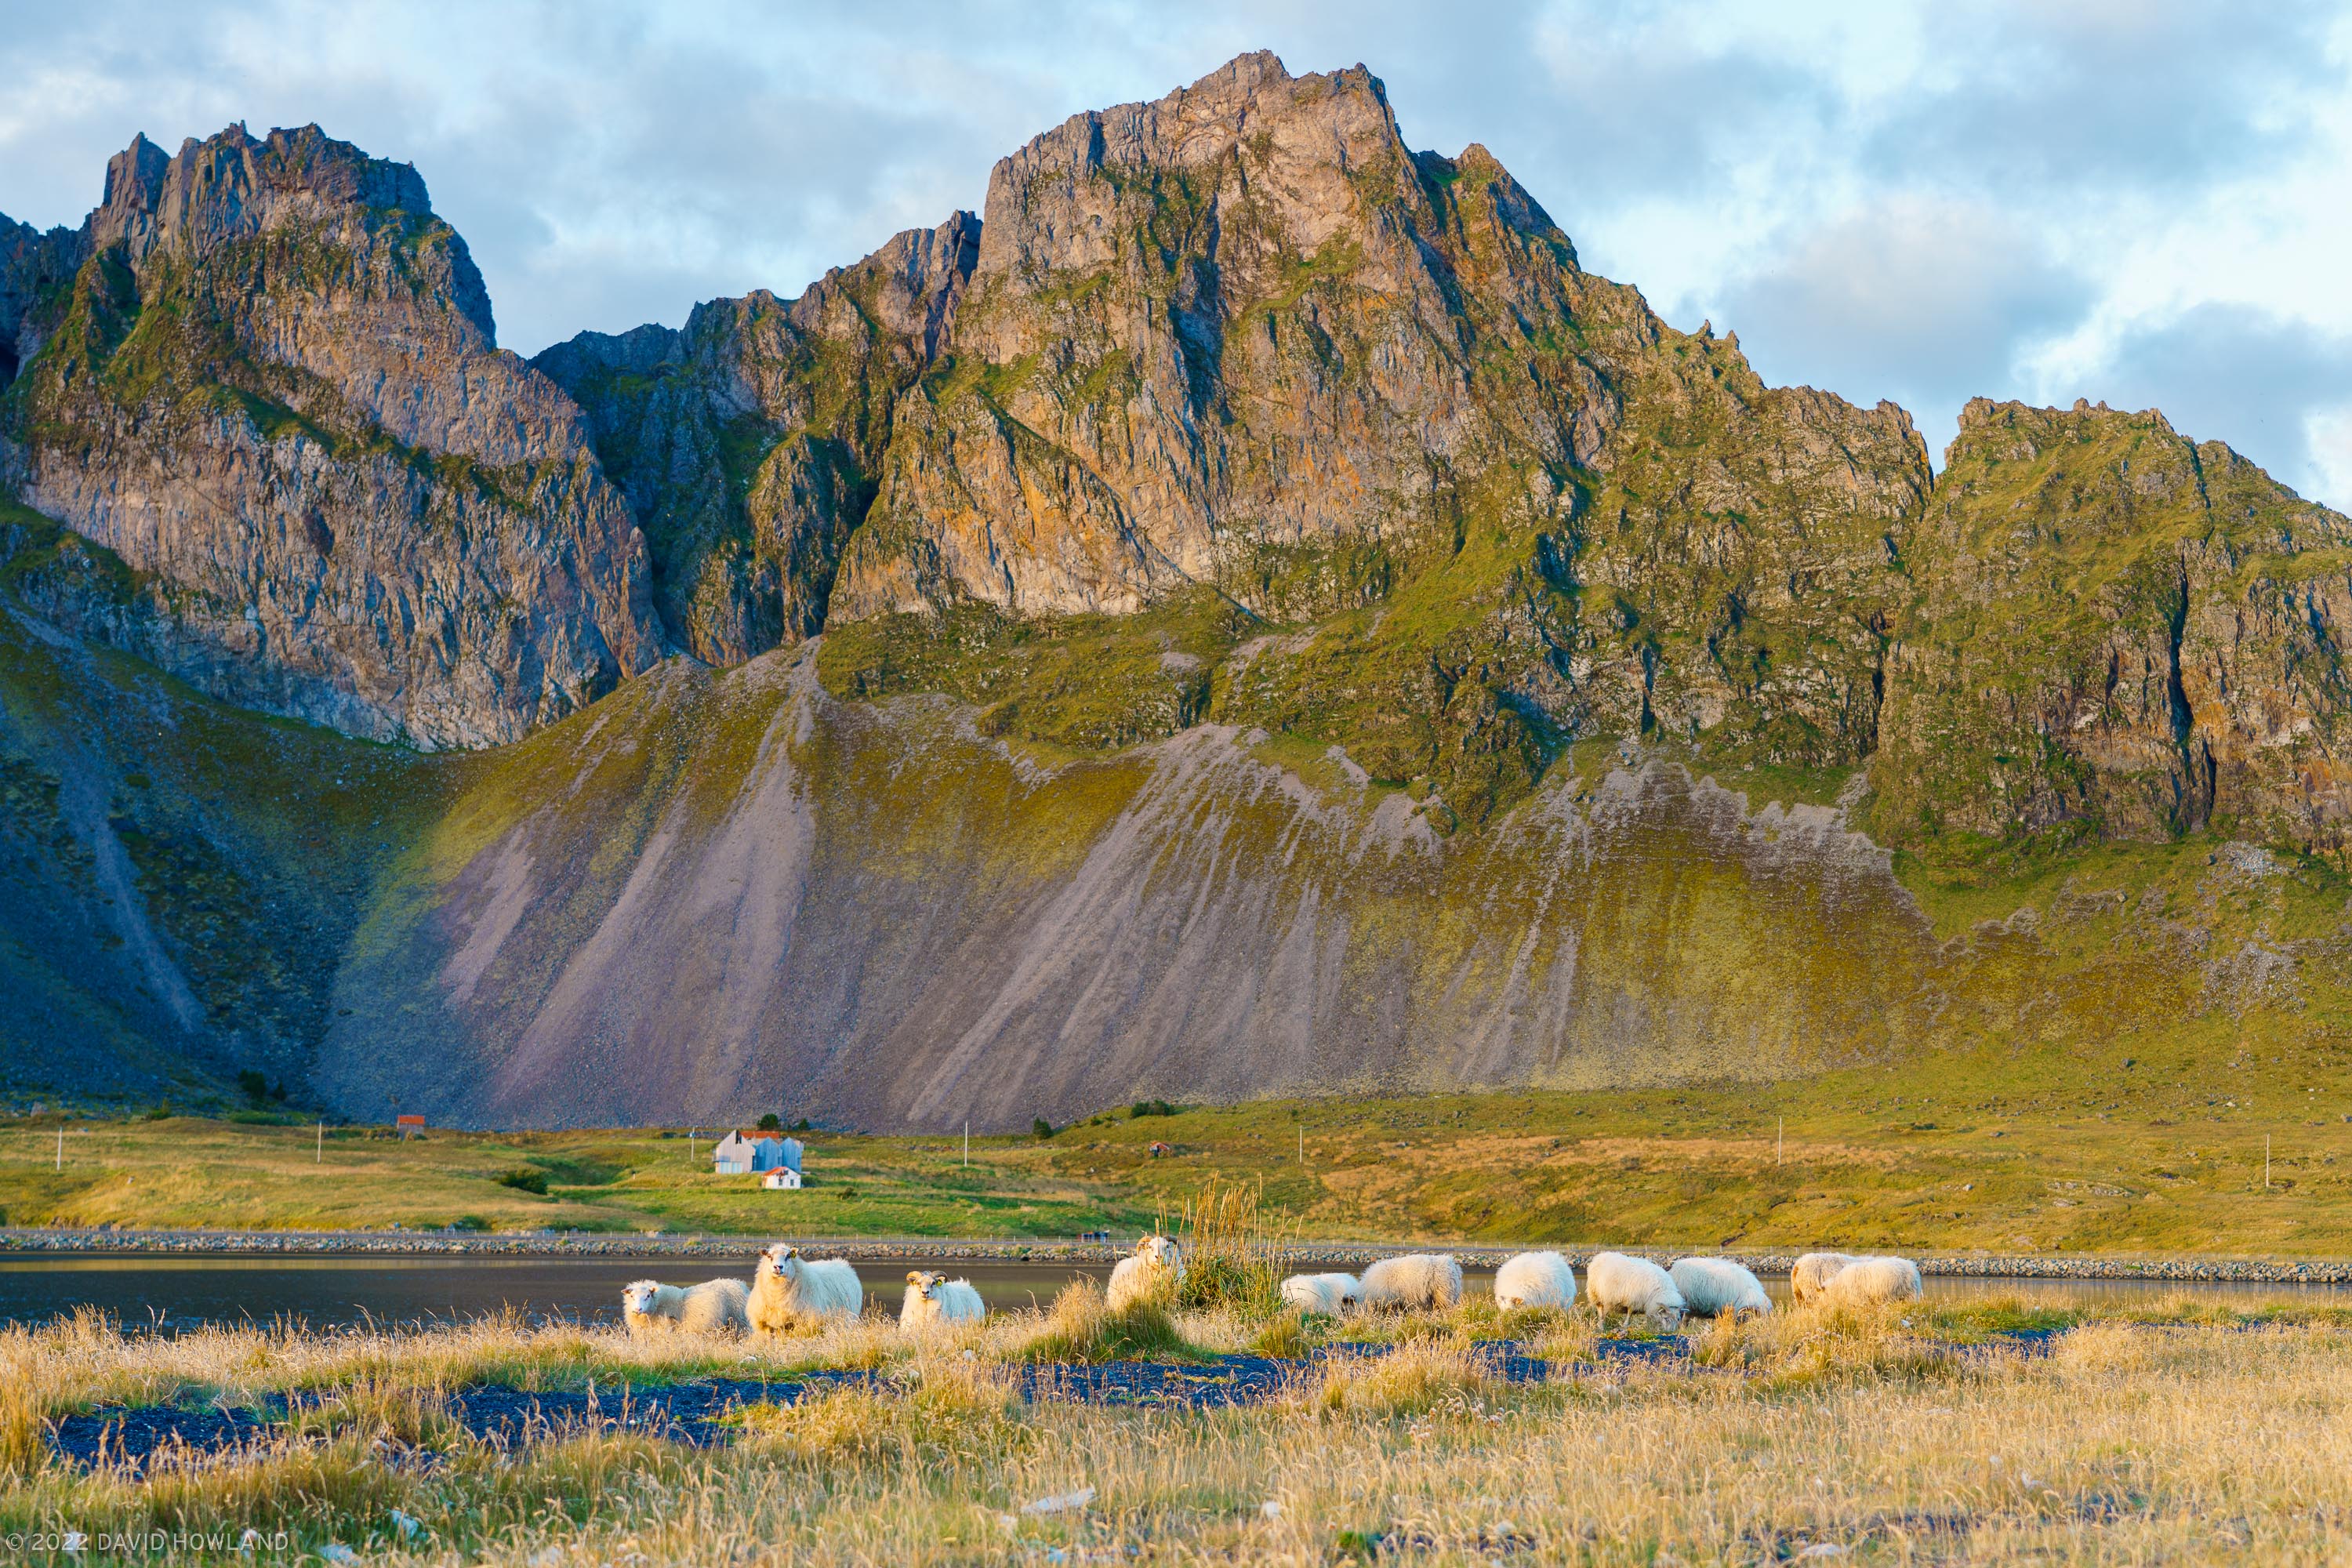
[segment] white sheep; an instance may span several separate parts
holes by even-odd
[[[1419,1254],[1381,1258],[1367,1268],[1361,1278],[1361,1299],[1366,1306],[1376,1309],[1451,1309],[1460,1302],[1464,1279],[1458,1260],[1447,1255]]]
[[[803,1259],[793,1246],[779,1243],[761,1251],[749,1300],[750,1325],[763,1332],[777,1333],[833,1315],[855,1318],[863,1307],[863,1289],[852,1266],[843,1259]]]
[[[1577,1287],[1572,1268],[1565,1258],[1557,1251],[1524,1252],[1508,1258],[1497,1271],[1493,1287],[1497,1308],[1507,1310],[1523,1308],[1570,1308],[1576,1300]]]
[[[902,1331],[919,1331],[941,1324],[981,1321],[985,1315],[985,1306],[975,1288],[964,1279],[950,1279],[941,1273],[909,1271],[899,1319]]]
[[[1773,1308],[1763,1285],[1750,1270],[1731,1259],[1693,1257],[1676,1259],[1667,1270],[1691,1315],[1710,1318],[1728,1314],[1736,1317],[1745,1313],[1769,1314]]]
[[[1687,1306],[1668,1271],[1649,1260],[1613,1252],[1602,1252],[1587,1262],[1586,1279],[1588,1296],[1596,1311],[1605,1318],[1614,1312],[1641,1313],[1660,1330],[1670,1331],[1678,1325]]]
[[[1332,1317],[1340,1317],[1348,1307],[1361,1304],[1362,1287],[1353,1275],[1337,1272],[1288,1277],[1281,1282],[1280,1294],[1284,1302],[1302,1312]]]
[[[1822,1295],[1825,1304],[1859,1305],[1912,1300],[1922,1296],[1922,1281],[1916,1266],[1909,1259],[1897,1257],[1867,1257],[1854,1259],[1831,1278]]]
[[[747,1303],[749,1292],[742,1280],[718,1278],[689,1288],[661,1284],[649,1279],[633,1282],[623,1289],[623,1320],[632,1336],[640,1337],[681,1331],[694,1333],[740,1332],[748,1327]]]
[[[1116,1312],[1147,1300],[1172,1299],[1181,1283],[1184,1270],[1180,1247],[1166,1236],[1153,1235],[1139,1239],[1131,1256],[1119,1259],[1109,1279],[1107,1294],[1108,1308]]]
[[[1799,1306],[1816,1300],[1837,1272],[1858,1259],[1853,1255],[1826,1251],[1804,1254],[1796,1259],[1790,1272],[1791,1300]]]

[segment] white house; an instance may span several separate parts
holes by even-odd
[[[715,1174],[758,1173],[784,1168],[797,1173],[802,1169],[803,1147],[799,1141],[775,1133],[739,1131],[731,1132],[716,1145],[713,1152]]]
[[[771,1190],[800,1190],[803,1185],[802,1172],[789,1167],[780,1166],[766,1173],[761,1181],[762,1187]]]

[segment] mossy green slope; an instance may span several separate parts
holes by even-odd
[[[1151,1095],[1218,1100],[1269,1095],[1778,1079],[1868,1062],[2015,1056],[2059,1071],[2084,1041],[2145,1040],[2149,1053],[2231,1034],[2345,1033],[2346,886],[2324,866],[2201,837],[2174,848],[2019,865],[1895,858],[1854,830],[1848,808],[1789,799],[1801,775],[1724,767],[1637,747],[1580,749],[1478,832],[1440,832],[1430,804],[1288,737],[1211,721],[1109,752],[984,731],[970,705],[920,698],[841,702],[822,690],[824,646],[718,674],[680,666],[495,759],[390,879],[341,975],[320,1082],[354,1111],[417,1107],[453,1123],[712,1122],[782,1103],[836,1126],[1009,1129]],[[1059,655],[1016,645],[1010,658],[1067,674]]]

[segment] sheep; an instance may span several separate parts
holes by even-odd
[[[1182,1282],[1184,1269],[1179,1245],[1162,1235],[1141,1237],[1131,1255],[1118,1261],[1108,1282],[1107,1296],[1108,1308],[1116,1312],[1150,1300],[1171,1299]]]
[[[689,1288],[664,1285],[647,1279],[630,1283],[623,1291],[623,1319],[633,1338],[677,1331],[698,1333],[741,1331],[748,1327],[748,1288],[739,1279],[721,1278]]]
[[[945,1323],[977,1321],[985,1317],[985,1307],[976,1289],[965,1279],[950,1280],[942,1274],[910,1270],[899,1319],[902,1331],[915,1332]]]
[[[1420,1254],[1381,1258],[1366,1269],[1361,1279],[1361,1299],[1366,1306],[1376,1309],[1451,1309],[1460,1302],[1464,1280],[1459,1262],[1449,1255]]]
[[[1819,1298],[1832,1277],[1843,1268],[1858,1260],[1854,1256],[1837,1252],[1816,1252],[1803,1255],[1797,1258],[1790,1271],[1791,1300],[1797,1304],[1804,1305]]]
[[[1361,1304],[1363,1289],[1355,1276],[1344,1273],[1323,1273],[1288,1277],[1280,1285],[1280,1295],[1285,1303],[1304,1312],[1339,1318],[1348,1307]]]
[[[1736,1262],[1724,1258],[1685,1258],[1675,1260],[1667,1270],[1691,1315],[1710,1318],[1727,1314],[1736,1317],[1748,1312],[1769,1314],[1773,1307],[1762,1284],[1749,1269]]]
[[[1605,1251],[1591,1258],[1586,1268],[1586,1287],[1593,1307],[1604,1319],[1612,1312],[1642,1313],[1655,1326],[1669,1332],[1679,1324],[1687,1305],[1668,1272],[1649,1260]]]
[[[1913,1300],[1922,1296],[1922,1281],[1916,1264],[1900,1257],[1864,1257],[1849,1263],[1830,1279],[1822,1295],[1827,1304],[1857,1305]]]
[[[1507,1310],[1523,1308],[1570,1308],[1576,1302],[1577,1287],[1572,1268],[1561,1254],[1555,1251],[1518,1253],[1506,1261],[1497,1271],[1493,1287],[1497,1308]]]
[[[749,1300],[749,1319],[751,1328],[774,1334],[832,1314],[855,1318],[863,1307],[863,1289],[851,1264],[840,1259],[805,1259],[789,1244],[776,1244],[761,1251]]]

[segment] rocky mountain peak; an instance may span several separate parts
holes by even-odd
[[[142,135],[110,163],[104,201],[76,232],[0,237],[0,311],[16,310],[18,374],[0,412],[0,485],[122,558],[145,586],[127,600],[70,573],[44,577],[40,600],[58,619],[134,649],[215,694],[373,736],[440,747],[508,741],[587,701],[665,651],[650,606],[645,546],[599,467],[579,409],[554,384],[496,347],[488,295],[461,237],[432,212],[424,182],[410,166],[375,159],[310,125],[256,138],[235,125],[168,158]]]

